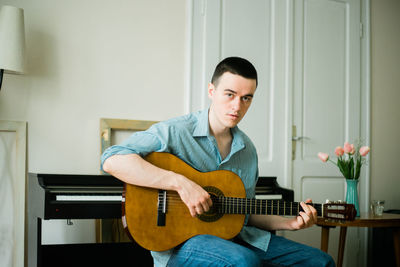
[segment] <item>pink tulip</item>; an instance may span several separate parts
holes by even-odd
[[[370,152],[370,148],[368,146],[364,146],[360,148],[359,152],[361,156],[365,156]]]
[[[344,147],[343,150],[344,148],[344,153],[349,154],[350,154],[353,149],[354,151],[354,145],[352,145],[347,142],[344,143]]]
[[[319,152],[318,155],[318,157],[322,160],[320,161],[327,162],[328,158],[329,160],[329,155],[325,153]]]
[[[351,150],[349,154],[353,155],[355,153],[355,149],[354,144],[351,144]]]
[[[342,147],[338,146],[337,148],[336,146],[335,153],[337,156],[342,156],[344,153],[344,151]]]

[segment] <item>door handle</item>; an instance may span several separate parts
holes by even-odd
[[[292,141],[300,141],[304,139],[306,139],[306,137],[300,136],[301,137],[293,136],[292,139]]]
[[[296,136],[297,134],[297,127],[294,125],[292,125],[292,156],[292,160],[295,160],[296,152],[296,142],[298,141],[302,141],[308,139],[310,139],[309,138],[302,136]]]

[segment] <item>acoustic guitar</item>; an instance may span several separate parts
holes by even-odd
[[[167,153],[161,153],[153,152],[144,159],[161,168],[182,174],[201,186],[210,194],[213,204],[209,211],[194,218],[190,214],[188,209],[175,191],[168,191],[125,184],[122,203],[122,222],[129,236],[145,249],[156,251],[162,251],[170,249],[182,243],[193,236],[203,234],[214,235],[226,239],[230,239],[236,236],[241,230],[244,224],[246,214],[265,214],[291,216],[297,216],[302,209],[299,202],[287,202],[280,200],[250,199],[246,198],[245,188],[240,177],[231,171],[223,170],[218,170],[210,172],[199,172],[174,155]],[[343,203],[330,203],[324,204],[308,203],[317,210],[318,216],[339,220],[353,220],[356,213],[354,205]]]

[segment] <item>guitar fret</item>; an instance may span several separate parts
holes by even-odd
[[[258,214],[262,213],[260,211],[260,200],[256,200],[257,204],[256,203],[257,213]]]
[[[224,198],[224,213],[227,213],[227,198]]]
[[[265,199],[263,202],[263,208],[264,208],[262,212],[262,214],[266,214],[267,206],[267,202]]]
[[[273,212],[274,208],[273,210],[274,205],[274,201],[272,199],[271,204],[271,215],[273,215]]]
[[[292,212],[292,202],[290,202],[291,205],[290,212],[291,217],[293,215]]]
[[[236,203],[235,207],[234,214],[238,214],[239,213],[238,209],[239,211],[238,198],[235,198],[235,203],[236,201],[235,205]]]
[[[272,200],[270,200],[269,203],[269,207],[270,209],[269,213],[272,214]]]
[[[237,198],[234,198],[234,202],[233,211],[234,214],[237,214],[238,211]]]
[[[277,211],[277,215],[280,215],[280,208],[279,207],[280,201],[277,201],[277,208],[278,206]]]
[[[286,215],[286,202],[283,202],[284,206],[283,216],[284,215]]]

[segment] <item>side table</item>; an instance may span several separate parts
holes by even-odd
[[[381,216],[375,216],[371,213],[361,213],[360,217],[356,217],[355,221],[348,221],[342,222],[329,220],[322,218],[318,218],[317,225],[321,227],[321,250],[328,252],[329,230],[330,228],[338,226],[340,227],[339,245],[337,264],[338,267],[342,267],[345,246],[345,242],[347,230],[347,227],[369,227],[373,228],[380,227],[390,227],[394,228],[393,235],[394,248],[396,261],[396,266],[400,267],[400,214],[393,214],[385,213]]]

